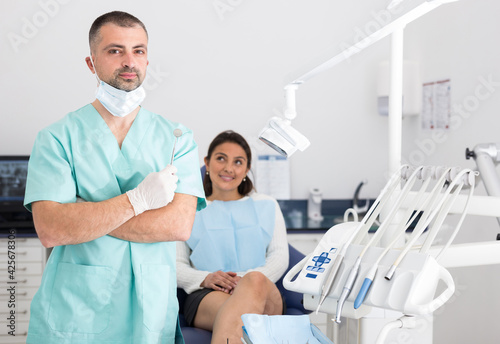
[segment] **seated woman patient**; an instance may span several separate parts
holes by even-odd
[[[205,209],[197,213],[190,240],[177,243],[177,276],[178,286],[184,289],[188,295],[184,307],[184,315],[189,325],[212,331],[212,343],[241,343],[243,321],[241,315],[247,313],[278,315],[284,314],[285,306],[280,293],[275,284],[287,269],[288,263],[288,248],[285,223],[277,201],[268,196],[253,192],[253,185],[248,175],[251,165],[251,150],[245,139],[238,132],[226,131],[219,134],[211,143],[205,160],[206,172],[204,179],[204,187],[208,205]]]

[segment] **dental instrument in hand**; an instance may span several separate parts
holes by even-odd
[[[330,292],[333,285],[333,282],[344,258],[347,248],[360,232],[365,228],[369,229],[380,212],[381,209],[380,204],[384,204],[387,199],[392,193],[402,177],[403,171],[409,167],[408,165],[402,165],[392,176],[373,204],[368,211],[359,224],[357,229],[352,234],[340,249],[335,257],[325,282],[322,287],[320,298],[316,310],[316,314],[318,313],[319,309]]]
[[[175,151],[176,144],[179,137],[182,136],[183,133],[182,130],[177,128],[173,132],[173,134],[175,137],[174,145],[172,153],[170,165],[174,164],[173,163]]]
[[[158,172],[152,172],[146,176],[142,182],[135,188],[126,192],[126,193],[133,208],[136,216],[146,211],[160,208],[165,206],[173,200],[177,186],[178,178],[176,175],[177,169],[174,165],[167,165],[164,169]]]

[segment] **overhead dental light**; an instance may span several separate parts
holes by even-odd
[[[285,103],[284,118],[276,116],[272,117],[261,131],[259,134],[259,139],[264,142],[283,156],[288,157],[298,150],[303,151],[310,145],[310,141],[301,133],[291,126],[291,121],[296,117],[295,98],[295,92],[298,87],[298,84],[290,84],[285,87]]]

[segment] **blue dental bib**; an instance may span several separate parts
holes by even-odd
[[[196,214],[191,236],[187,243],[192,251],[190,258],[195,267],[200,270],[213,272],[218,270],[240,272],[256,268],[265,264],[267,247],[272,237],[275,224],[275,203],[270,200],[255,200],[249,198],[235,201],[214,201],[204,209]]]

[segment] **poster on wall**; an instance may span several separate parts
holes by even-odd
[[[422,123],[422,128],[430,130],[437,129],[449,129],[450,123],[451,105],[450,94],[451,84],[450,79],[426,83],[423,84],[423,90],[422,117],[421,115]]]
[[[290,199],[290,166],[287,158],[279,155],[274,155],[259,155],[256,166],[256,188],[257,192],[269,195],[279,200],[286,200]]]

